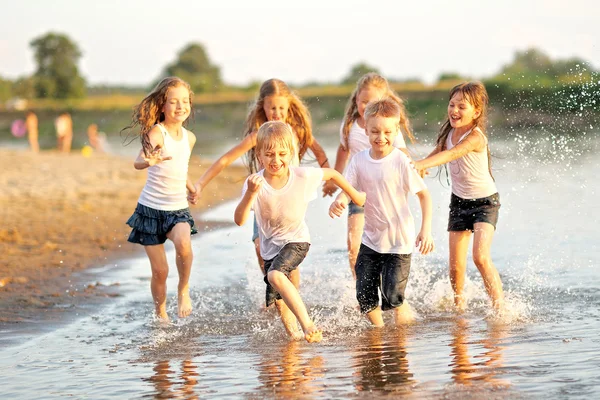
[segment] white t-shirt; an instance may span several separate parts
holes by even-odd
[[[255,201],[252,205],[257,221],[260,243],[261,257],[265,260],[272,260],[287,243],[300,242],[310,243],[310,236],[308,228],[304,220],[308,203],[317,197],[317,191],[323,179],[323,172],[321,168],[305,167],[291,167],[288,181],[282,189],[274,189],[267,182],[263,182]],[[243,186],[242,197],[247,190],[247,179]],[[257,173],[264,177],[264,169]]]
[[[378,253],[407,254],[412,253],[416,237],[413,218],[409,208],[407,193],[415,194],[427,188],[424,181],[412,167],[408,157],[401,151],[395,148],[391,153],[382,159],[377,160],[372,158],[367,150],[361,152],[351,159],[347,169],[345,175],[350,184],[358,190],[366,192],[365,215],[365,222],[362,239],[362,243]]]
[[[350,153],[350,159],[359,152],[365,150],[370,149],[371,147],[368,136],[365,129],[361,128],[356,121],[351,125],[348,137],[348,145]],[[393,145],[395,148],[407,148],[401,131],[397,136]],[[346,147],[346,143],[343,132],[344,124],[343,122],[340,128],[340,142],[345,149]]]

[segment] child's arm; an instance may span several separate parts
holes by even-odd
[[[239,226],[243,225],[247,219],[251,211],[252,206],[258,194],[259,190],[262,185],[263,180],[262,176],[257,174],[253,174],[248,178],[247,183],[247,189],[235,210],[234,215],[234,222]]]
[[[313,142],[310,147],[309,147],[315,156],[319,164],[320,168],[328,168],[330,167],[328,159],[325,152],[322,147],[315,138]]]
[[[366,200],[366,194],[357,190],[337,171],[333,169],[329,168],[323,168],[323,180],[333,180],[335,184],[343,190],[350,198],[354,203],[360,206],[363,206]]]
[[[153,149],[148,155],[145,154],[143,148],[138,155],[138,156],[134,162],[134,168],[141,170],[152,166],[164,161],[172,159],[172,156],[162,157],[161,153],[161,149],[164,143],[164,140],[161,132],[159,128],[155,126],[148,133],[149,140],[151,145]]]
[[[423,255],[430,253],[434,248],[434,242],[431,233],[432,209],[432,205],[430,193],[427,189],[425,189],[415,193],[419,199],[422,216],[421,228],[419,233],[417,236],[415,245]]]
[[[334,169],[340,173],[343,173],[349,159],[349,151],[341,144],[340,144],[337,151],[335,165]],[[328,195],[330,196],[337,191],[337,187],[331,179],[325,182],[323,189],[323,197]]]
[[[240,143],[231,149],[210,166],[196,183],[198,194],[200,194],[204,187],[224,169],[251,149],[256,145],[257,132],[253,132],[245,137]]]
[[[482,135],[474,131],[472,131],[466,138],[457,145],[451,149],[441,151],[436,148],[428,157],[422,160],[414,162],[414,167],[418,170],[422,170],[441,165],[458,159],[471,152],[478,151],[485,147],[485,141]]]

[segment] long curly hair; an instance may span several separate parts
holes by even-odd
[[[142,146],[143,151],[147,155],[152,151],[152,147],[148,137],[148,134],[153,126],[165,120],[164,114],[162,110],[167,100],[168,91],[172,88],[183,86],[189,91],[190,116],[193,116],[194,109],[193,106],[193,92],[189,84],[183,80],[177,77],[166,77],[159,82],[156,86],[134,109],[132,116],[130,125],[122,129],[120,133],[126,132],[128,137],[132,136],[136,137],[139,136]],[[132,132],[132,131],[139,126],[139,132]],[[188,119],[183,123],[187,125]]]
[[[412,132],[403,100],[399,96],[390,86],[388,81],[381,75],[371,72],[364,75],[359,79],[355,88],[347,103],[343,123],[342,132],[346,149],[348,149],[348,141],[350,129],[353,124],[360,116],[358,112],[357,98],[362,90],[371,87],[385,90],[384,97],[388,97],[394,100],[400,106],[400,124],[401,130],[410,140],[414,144],[416,140]]]
[[[270,96],[280,96],[284,97],[288,100],[289,106],[286,123],[290,125],[298,140],[298,154],[300,159],[302,159],[309,147],[313,144],[314,140],[312,132],[312,123],[310,113],[307,107],[297,94],[288,87],[286,83],[278,79],[269,79],[262,84],[259,90],[258,97],[252,105],[246,119],[244,136],[257,132],[261,125],[267,121],[264,105],[265,99]],[[255,146],[247,154],[247,163],[251,172],[255,172],[259,170],[259,165]]]
[[[459,92],[464,99],[480,112],[479,116],[473,120],[474,124],[473,129],[478,128],[487,139],[487,129],[489,97],[485,86],[479,81],[463,82],[457,85],[452,88],[449,94],[448,102]],[[448,115],[446,112],[446,118],[440,129],[440,132],[436,140],[436,147],[441,151],[445,150],[448,136],[452,129]],[[491,152],[490,154],[489,144],[487,147],[488,161],[488,168],[493,179],[492,170]]]

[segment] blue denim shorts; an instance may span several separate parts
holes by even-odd
[[[463,199],[452,193],[451,198],[448,225],[448,231],[464,231],[468,230],[473,231],[475,223],[485,222],[491,224],[495,230],[498,219],[500,205],[499,194],[496,193],[487,197],[475,199]]]
[[[255,242],[257,238],[258,240],[259,235],[258,230],[258,224],[255,216],[253,219],[253,229],[252,242]]]
[[[364,207],[356,205],[355,203],[351,202],[348,205],[348,216],[358,214],[364,214]]]
[[[268,280],[267,275],[269,271],[279,271],[285,274],[289,278],[292,271],[296,269],[299,266],[306,256],[310,246],[310,243],[304,242],[295,242],[293,243],[287,243],[273,259],[269,260],[264,260],[264,265],[265,275],[264,280],[267,286],[266,291],[266,306],[268,307],[277,300],[281,299],[280,295],[271,285]]]
[[[411,262],[411,254],[385,254],[379,253],[362,244],[361,244],[356,264],[356,273],[357,277],[356,288],[356,296],[362,313],[368,313],[379,307],[379,291],[381,295],[382,304],[381,307],[384,311],[398,307],[402,305],[405,297],[404,294],[410,272]]]

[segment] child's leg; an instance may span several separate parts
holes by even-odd
[[[494,226],[486,222],[474,223],[474,225],[473,259],[483,279],[486,290],[493,303],[494,309],[501,309],[504,304],[504,298],[501,279],[497,270],[493,264],[491,258],[491,245],[494,233]]]
[[[180,222],[175,225],[166,237],[174,243],[176,252],[176,263],[179,275],[178,292],[178,317],[183,318],[189,316],[192,310],[192,305],[189,293],[189,280],[193,258],[191,243],[190,225],[186,222]]]
[[[161,320],[170,321],[166,311],[166,305],[167,291],[166,282],[169,269],[163,244],[158,245],[144,246],[144,248],[149,258],[152,270],[151,287],[151,291],[155,307],[155,313]]]
[[[360,308],[361,312],[366,314],[367,319],[376,327],[380,327],[384,326],[381,308],[379,305],[379,292],[381,281],[381,254],[376,252],[365,245],[361,245],[357,259],[356,268],[357,279],[356,282],[356,295]]]
[[[463,311],[466,307],[466,301],[464,298],[463,293],[464,281],[466,269],[467,254],[471,231],[467,230],[463,231],[449,231],[449,272],[451,284],[454,292],[454,303],[458,310]]]
[[[297,323],[298,322],[296,317],[288,307],[282,298],[275,301],[275,305],[280,315],[283,324],[285,329],[288,336],[295,340],[301,339],[303,336],[301,332],[299,331]]]
[[[414,322],[414,315],[410,306],[406,300],[405,296],[405,292],[410,273],[412,256],[411,254],[381,254],[384,264],[381,276],[381,285],[382,311],[393,309],[394,313],[395,323],[397,326],[409,324]]]
[[[270,270],[267,275],[270,283],[277,291],[281,296],[286,305],[299,321],[306,338],[307,342],[319,342],[322,338],[322,333],[318,330],[309,316],[305,306],[297,290],[291,281],[282,272],[275,270]]]
[[[264,277],[265,273],[264,266],[264,261],[260,253],[260,241],[257,237],[255,240],[254,238],[254,243],[255,251],[259,265],[260,268],[263,275]]]
[[[347,242],[349,262],[350,267],[354,280],[356,280],[356,276],[355,267],[359,250],[360,249],[361,239],[364,227],[364,213],[356,213],[348,216],[348,225]]]
[[[366,314],[367,318],[372,325],[376,327],[383,327],[384,325],[384,320],[383,322],[381,307],[379,306],[374,309]]]
[[[394,317],[396,326],[401,326],[405,325],[410,324],[415,320],[414,314],[408,302],[404,300],[401,306],[394,308]]]

